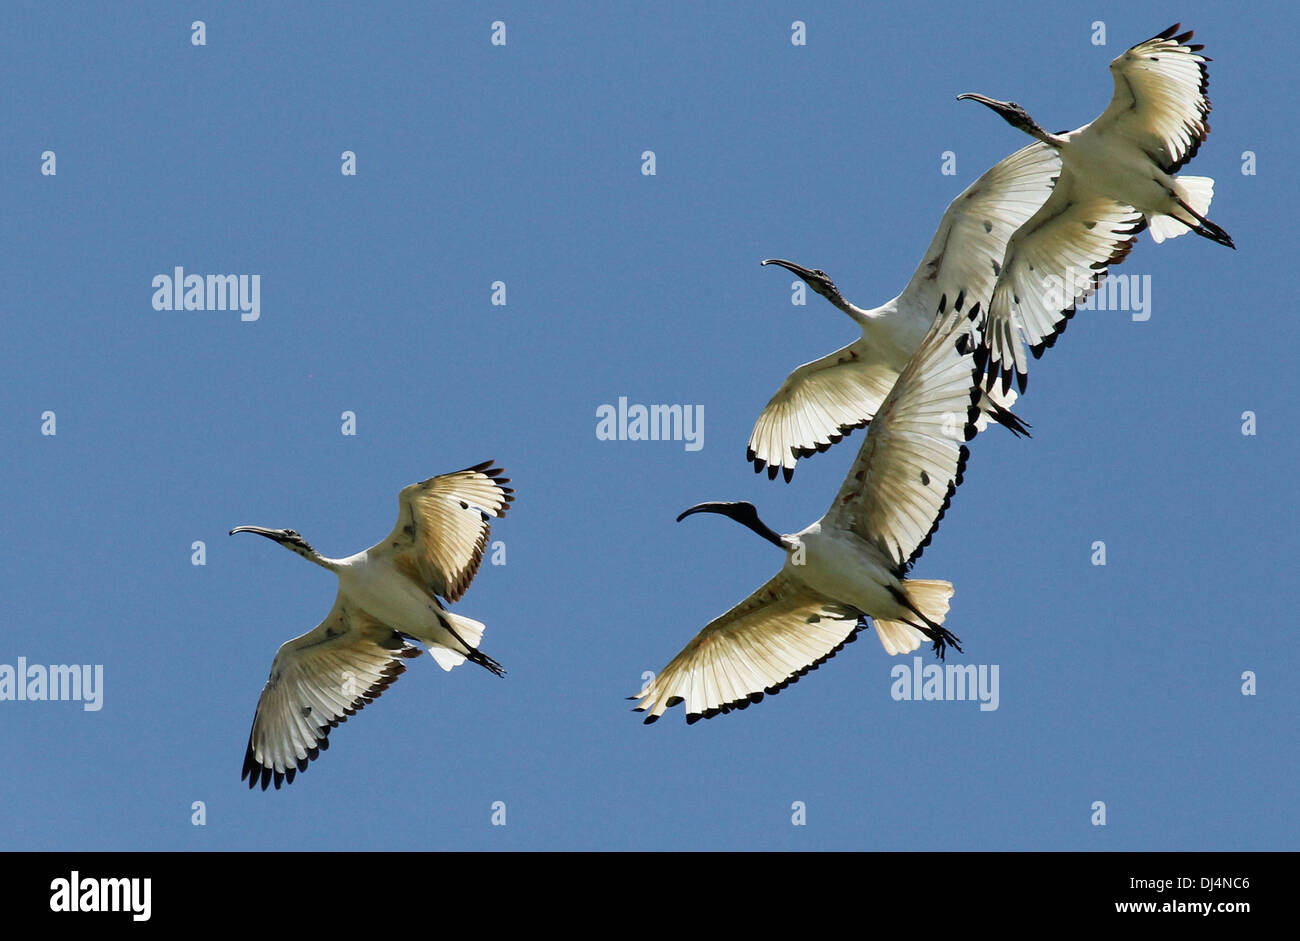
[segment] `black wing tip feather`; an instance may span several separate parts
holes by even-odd
[[[1187,163],[1195,157],[1201,145],[1207,138],[1210,131],[1207,115],[1212,109],[1208,96],[1209,75],[1206,63],[1213,61],[1211,57],[1200,55],[1201,61],[1197,63],[1200,74],[1200,81],[1198,91],[1202,100],[1198,102],[1199,122],[1194,125],[1187,125],[1193,136],[1187,151],[1178,159],[1161,167],[1167,173],[1172,174],[1183,168]],[[1184,46],[1187,52],[1199,55],[1204,48],[1204,44],[1186,42],[1194,36],[1194,30],[1189,30],[1177,35],[1182,23],[1176,23],[1148,41],[1161,40],[1170,40]]]
[[[863,419],[857,422],[838,425],[837,431],[828,435],[828,441],[816,443],[813,447],[798,445],[791,446],[790,451],[796,462],[826,451],[850,435],[857,429],[868,427],[872,419]],[[767,471],[768,479],[775,480],[779,473],[787,484],[791,481],[795,470],[794,466],[770,464],[764,459],[758,456],[751,446],[746,448],[746,461],[752,463],[755,474]]]
[[[471,472],[480,474],[491,479],[506,493],[514,493],[513,489],[502,485],[510,482],[511,478],[500,476],[506,472],[503,467],[495,466],[495,459],[490,459],[479,464],[452,473],[462,473]]]
[[[827,442],[818,442],[812,447],[799,445],[791,447],[792,453],[797,460],[813,456],[818,453],[823,453],[833,446],[852,434],[854,430],[867,427],[871,419],[863,419],[852,423],[844,423],[837,426],[836,432],[829,434]]]
[[[481,565],[483,554],[486,549],[491,530],[488,520],[490,516],[504,518],[514,498],[514,489],[503,485],[509,482],[510,478],[498,476],[504,473],[504,469],[492,466],[495,462],[492,458],[477,465],[452,473],[461,473],[472,472],[479,473],[492,480],[502,494],[503,504],[497,511],[491,511],[480,508],[484,525],[472,556],[462,572],[461,577],[456,583],[447,586],[447,590],[442,596],[449,602],[454,603],[464,596],[477,574]],[[462,501],[462,506],[468,507]]]
[[[1001,390],[1004,395],[1009,391],[1014,378],[1021,394],[1025,392],[1027,385],[1027,375],[1015,368],[1014,359],[1010,365],[1005,365],[998,356],[993,355],[985,340],[984,355],[977,358],[976,371],[981,377],[979,381],[982,387],[991,393],[1001,384]],[[1066,315],[1067,320],[1073,314],[1073,307]],[[1061,325],[1057,332],[1063,331],[1065,326]],[[1051,342],[1055,342],[1055,333],[1051,338]],[[1015,342],[1021,342],[1018,336]]]
[[[1077,312],[1077,306],[1093,294],[1108,274],[1111,267],[1121,264],[1128,256],[1137,242],[1137,236],[1148,227],[1145,215],[1139,215],[1137,221],[1126,230],[1116,230],[1116,234],[1129,236],[1124,240],[1119,242],[1109,258],[1102,262],[1093,266],[1093,274],[1089,284],[1073,301],[1069,307],[1061,311],[1062,319],[1058,321],[1052,334],[1045,337],[1038,343],[1030,347],[1031,354],[1036,358],[1040,358],[1044,349],[1051,348],[1064,332]]]
[[[291,767],[281,772],[257,762],[254,751],[251,730],[247,747],[240,780],[247,779],[249,790],[255,789],[260,780],[261,790],[266,791],[272,782],[278,791],[284,783],[292,784],[298,772],[305,772],[310,762],[314,760],[329,747],[328,733],[379,697],[406,669],[406,665],[399,660],[393,660],[380,673],[380,679],[354,699],[352,703],[344,709],[344,715],[329,719],[325,726],[318,727],[319,737],[304,758],[295,758],[296,767]],[[419,657],[423,652],[418,648],[405,645],[398,650],[397,655],[403,658]]]
[[[1206,99],[1207,110],[1203,112],[1199,127],[1192,128],[1195,133],[1187,150],[1180,158],[1165,165],[1161,168],[1168,174],[1172,175],[1181,169],[1197,155],[1201,146],[1208,137],[1210,127],[1205,117],[1208,112],[1208,99]],[[1202,83],[1202,95],[1208,86],[1208,77]]]
[[[964,473],[969,456],[969,449],[964,443],[960,448],[956,474],[950,481],[941,505],[928,532],[894,573],[901,578],[905,576],[930,544],[950,506],[952,498],[964,479]],[[972,427],[968,422],[968,428]]]
[[[895,574],[901,578],[905,576],[930,543],[951,503],[952,497],[964,479],[964,474],[970,453],[967,444],[962,444],[959,449],[958,459],[954,475],[950,481],[943,501],[926,535],[896,569]],[[981,393],[981,385],[979,381],[980,369],[974,368],[972,372],[972,383],[963,432],[964,441],[971,441],[977,433],[975,424],[981,414],[978,403]]]
[[[1070,305],[1060,311],[1060,318],[1053,326],[1053,332],[1044,336],[1039,342],[1029,346],[1030,352],[1035,359],[1039,359],[1045,350],[1052,348],[1066,329],[1077,312],[1077,306],[1093,294],[1109,272],[1109,268],[1121,264],[1128,256],[1137,242],[1138,235],[1146,229],[1148,225],[1145,215],[1140,215],[1130,228],[1114,230],[1114,234],[1129,236],[1118,244],[1107,260],[1092,264],[1092,276],[1088,285],[1075,297]],[[987,360],[987,376],[984,381],[985,387],[991,390],[1000,378],[1004,393],[1009,389],[1013,375],[1022,395],[1027,387],[1027,374],[1021,372],[1013,366],[1009,368],[990,355],[986,345],[982,351]]]
[[[454,583],[446,586],[446,590],[442,596],[448,603],[454,603],[463,597],[477,575],[490,537],[491,529],[485,522],[483,528],[475,545],[475,549],[467,563],[462,569],[460,578]]]
[[[1177,43],[1186,45],[1186,41],[1194,36],[1194,30],[1190,29],[1178,34],[1182,26],[1181,22],[1177,22],[1149,39],[1137,44],[1138,45],[1158,40],[1172,40]]]
[[[763,690],[747,693],[743,697],[697,713],[686,713],[686,725],[693,725],[701,719],[708,719],[746,709],[751,705],[761,702],[767,696],[773,696],[798,681],[801,677],[814,670],[833,657],[848,644],[856,640],[860,632],[870,626],[865,616],[859,615],[852,631],[837,645],[818,659],[796,671],[780,682],[764,688]],[[683,702],[683,697],[673,696],[666,701],[666,708],[671,708]],[[642,722],[648,725],[660,718],[661,714],[656,716],[649,716]]]
[[[503,496],[503,500],[506,505],[494,514],[499,517],[504,517],[510,503],[514,501],[514,489],[504,485],[511,482],[511,478],[500,476],[505,473],[504,468],[495,466],[495,459],[489,459],[473,466],[462,469],[451,473],[478,473],[491,479]]]

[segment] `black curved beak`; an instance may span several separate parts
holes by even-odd
[[[826,277],[825,272],[818,270],[808,269],[795,263],[783,259],[773,258],[761,260],[760,264],[763,266],[774,264],[784,268],[790,271],[806,281]]]
[[[786,547],[782,541],[781,536],[761,521],[753,504],[745,501],[735,502],[708,502],[695,505],[682,512],[677,518],[678,523],[687,516],[697,513],[714,513],[726,516],[745,526],[785,551]]]
[[[973,93],[965,93],[957,96],[957,100],[971,100],[982,104],[1004,117],[1009,114],[1021,111],[1020,106],[1014,102],[1004,101]]]
[[[286,531],[266,528],[257,526],[240,526],[231,530],[229,534],[232,535],[242,532],[251,532],[278,541],[284,537]]]
[[[675,520],[679,522],[689,515],[707,512],[730,516],[735,519],[736,507],[747,507],[752,514],[755,509],[751,503],[721,502],[714,501],[695,505],[682,512]]]
[[[820,269],[810,269],[786,260],[773,258],[761,261],[761,265],[775,264],[793,273],[803,280],[817,293],[830,301],[836,306],[844,309],[847,302],[843,298],[834,282],[826,272]]]

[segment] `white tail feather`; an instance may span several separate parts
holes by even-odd
[[[953,585],[948,581],[934,580],[908,579],[903,582],[903,588],[911,604],[935,624],[942,624],[949,609],[949,600],[954,594]],[[923,633],[906,622],[875,618],[874,623],[877,633],[886,652],[892,655],[914,651],[927,639]]]
[[[1176,181],[1182,191],[1181,196],[1192,210],[1203,217],[1207,216],[1213,195],[1214,187],[1214,180],[1208,177],[1190,176],[1178,176]]]
[[[477,648],[481,641],[485,628],[484,623],[444,610],[442,615],[461,639],[470,646]],[[430,654],[444,671],[448,671],[465,662],[466,656],[456,650],[435,642],[427,642],[426,646]],[[455,645],[456,640],[448,635],[447,641]]]
[[[892,655],[910,652],[917,649],[926,638],[915,628],[903,622],[885,620],[877,618],[873,620],[877,634],[886,652]]]
[[[1177,195],[1196,213],[1203,217],[1207,217],[1213,194],[1214,182],[1212,178],[1196,176],[1180,176],[1175,178]],[[1189,227],[1173,216],[1159,214],[1147,216],[1147,220],[1152,239],[1157,243],[1174,238],[1189,231]]]

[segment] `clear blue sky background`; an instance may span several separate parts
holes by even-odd
[[[401,4],[5,4],[1,46],[4,321],[0,511],[6,539],[0,663],[103,664],[104,704],[0,702],[0,849],[1293,849],[1297,847],[1296,363],[1294,55],[1278,43],[1300,25],[1291,4],[882,4],[794,2],[737,5]],[[1112,95],[1108,61],[1177,17],[1209,47],[1213,133],[1187,171],[1217,179],[1211,217],[1236,237],[1237,253],[1190,235],[1156,247],[1146,235],[1119,272],[1151,278],[1152,316],[1085,311],[1041,362],[1017,411],[1034,425],[1032,441],[995,429],[975,441],[966,481],[915,574],[956,583],[949,624],[966,648],[953,662],[999,665],[1001,706],[891,700],[890,659],[870,633],[787,691],[751,710],[686,727],[680,708],[646,728],[625,699],[707,622],[763,583],[782,562],[774,548],[724,519],[673,517],[703,499],[751,499],[776,530],[793,532],[823,514],[862,436],[804,463],[790,486],[754,476],[743,457],[759,409],[791,368],[853,339],[857,327],[818,298],[792,307],[789,275],[757,264],[774,255],[826,269],[859,304],[879,305],[905,284],[951,198],[1027,139],[959,92],[1017,99],[1054,131],[1091,121]],[[332,734],[329,751],[287,790],[250,793],[238,778],[250,721],[277,646],[316,625],[334,600],[334,578],[262,539],[226,536],[240,523],[297,528],[324,554],[342,557],[376,542],[392,525],[401,486],[493,457],[510,472],[518,501],[492,535],[506,544],[506,565],[486,565],[457,609],[488,624],[484,648],[510,670],[503,680],[468,665],[446,674],[425,656],[378,701]],[[261,315],[153,310],[151,280],[178,265],[193,273],[261,274]],[[623,395],[632,402],[704,405],[704,444],[597,441],[595,409]],[[207,46],[190,45],[192,20],[205,20]],[[793,20],[807,22],[807,46],[790,44]],[[506,22],[506,47],[489,43],[493,20]],[[340,174],[342,151],[356,152],[357,176]],[[39,173],[45,150],[57,153],[57,177]],[[1242,696],[1242,672],[1255,671],[1259,695]],[[506,802],[506,827],[491,826],[492,802]],[[1106,802],[1107,826],[1091,825],[1093,801]],[[495,280],[507,283],[507,306],[490,304]],[[56,412],[57,436],[40,434],[44,411]],[[344,410],[357,414],[357,435],[340,434]],[[1106,22],[1107,45],[1091,44],[1093,20]]]

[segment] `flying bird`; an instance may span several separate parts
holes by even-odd
[[[799,459],[827,449],[857,428],[866,427],[932,326],[941,297],[987,308],[1011,236],[1048,200],[1062,165],[1055,149],[1036,142],[996,163],[950,203],[919,265],[900,294],[876,308],[866,309],[847,302],[826,272],[779,259],[763,260],[793,272],[857,323],[862,335],[850,344],[792,371],[759,415],[748,442],[747,459],[772,479],[780,472],[788,483]],[[1027,426],[1009,411],[1016,393],[991,390],[981,398],[980,429],[992,418],[1018,434],[1027,434]],[[1044,274],[1066,275],[1065,267]]]
[[[777,265],[791,271],[859,325],[863,335],[851,344],[819,360],[802,365],[788,377],[760,415],[751,434],[747,455],[758,473],[766,467],[770,480],[781,470],[787,483],[792,479],[796,460],[828,449],[854,429],[866,426],[933,323],[934,316],[899,315],[908,306],[907,293],[894,300],[904,304],[867,310],[847,301],[825,270],[807,268],[790,261],[772,258],[761,261],[761,265]],[[995,390],[981,393],[976,431],[983,431],[990,419],[1010,429],[1016,436],[1028,435],[1028,425],[1006,407],[1016,400],[1015,391],[1003,394]],[[930,293],[919,289],[917,295]]]
[[[338,591],[332,610],[316,628],[280,646],[259,700],[240,777],[265,790],[273,779],[277,790],[328,747],[328,732],[379,696],[405,669],[404,659],[420,656],[420,642],[446,672],[469,659],[500,677],[506,671],[478,648],[485,628],[482,623],[446,610],[443,603],[461,599],[477,571],[490,534],[489,517],[503,517],[514,497],[502,470],[489,461],[405,487],[399,494],[399,517],[391,533],[371,548],[343,559],[324,558],[296,530],[241,526],[230,531],[259,533],[338,576]]]
[[[1013,374],[1022,393],[1027,383],[1026,344],[1037,359],[1064,329],[1077,304],[1099,283],[1107,268],[1125,258],[1140,231],[1148,227],[1155,243],[1191,231],[1220,244],[1236,248],[1229,234],[1206,217],[1213,193],[1212,178],[1173,175],[1194,157],[1209,133],[1208,58],[1199,54],[1204,45],[1186,43],[1193,35],[1176,24],[1121,54],[1110,63],[1115,92],[1109,105],[1097,119],[1073,131],[1052,134],[1043,130],[1019,104],[968,93],[957,97],[981,103],[1058,154],[1063,165],[1051,196],[1015,233],[1008,244],[988,309],[984,331],[989,386],[1001,375],[1003,392],[1009,391]]]
[[[709,502],[690,507],[677,518],[708,512],[731,517],[783,551],[786,561],[778,573],[748,598],[711,622],[635,697],[649,724],[683,701],[688,723],[746,707],[783,688],[839,651],[872,619],[884,649],[891,654],[911,652],[927,639],[941,658],[949,644],[960,649],[959,640],[942,625],[954,589],[949,581],[907,579],[909,569],[929,543],[961,479],[968,454],[965,441],[974,435],[980,393],[973,356],[976,345],[969,322],[956,310],[932,319],[931,328],[877,411],[849,473],[825,516],[795,534],[777,534],[760,519],[752,503]],[[948,299],[940,298],[942,315]]]

